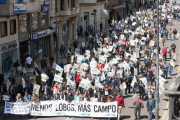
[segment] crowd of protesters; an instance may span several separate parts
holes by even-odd
[[[68,102],[75,101],[109,102],[118,101],[118,120],[121,118],[121,111],[125,106],[124,98],[123,97],[132,92],[135,98],[137,93],[137,98],[132,104],[135,108],[135,118],[140,120],[141,109],[147,107],[150,119],[154,118],[153,110],[155,109],[156,87],[156,70],[158,66],[156,66],[157,47],[157,26],[156,22],[157,18],[156,10],[153,8],[139,11],[142,14],[135,13],[129,14],[128,18],[120,21],[117,21],[115,27],[109,24],[110,28],[108,33],[101,32],[97,34],[93,34],[93,27],[89,25],[88,30],[90,31],[89,40],[81,45],[79,54],[84,56],[80,63],[86,63],[89,65],[88,69],[79,71],[75,67],[76,73],[72,72],[74,68],[74,64],[79,64],[76,55],[76,49],[78,49],[78,40],[75,40],[73,44],[74,49],[74,53],[72,53],[71,47],[68,43],[67,47],[62,44],[60,48],[60,53],[61,59],[68,58],[66,63],[61,62],[59,65],[63,70],[65,65],[71,64],[71,66],[68,73],[58,71],[53,67],[54,61],[53,55],[51,55],[48,60],[44,55],[40,63],[42,67],[32,66],[33,62],[30,56],[27,56],[24,67],[28,72],[28,69],[34,68],[33,74],[36,75],[36,83],[40,85],[39,95],[33,93],[33,82],[26,80],[26,74],[22,71],[18,71],[18,67],[23,67],[22,64],[17,61],[14,65],[17,71],[16,75],[11,74],[8,79],[11,84],[8,89],[4,83],[4,77],[0,72],[0,86],[2,90],[0,88],[0,93],[12,96],[10,101],[19,102],[36,102],[54,100],[64,100]],[[167,78],[173,76],[173,65],[167,61],[168,53],[171,61],[176,61],[176,46],[173,42],[169,51],[166,46],[166,40],[172,40],[172,35],[176,41],[177,29],[167,31],[166,25],[174,19],[174,14],[178,14],[180,11],[172,8],[172,6],[165,5],[170,9],[161,12],[166,15],[161,17],[159,26],[159,31],[163,45],[163,49],[159,47],[159,51],[161,56],[159,62],[159,68],[161,72],[160,74],[162,78]],[[92,87],[88,89],[80,87],[81,79],[88,79],[91,83]],[[93,58],[97,63],[96,68],[101,72],[98,74],[92,74],[90,64]],[[15,78],[19,76],[24,77],[26,82],[25,88],[23,87],[22,82],[17,83]],[[54,75],[61,73],[63,79],[62,83],[58,81],[54,81]],[[70,79],[77,85],[73,86],[67,85],[67,74],[70,74]],[[41,73],[48,75],[49,79],[44,83],[41,79]],[[105,88],[98,88],[95,83],[97,79]],[[124,96],[121,86],[124,82],[126,85]],[[100,61],[98,56],[106,56],[106,60]],[[117,59],[118,62],[113,64],[109,64],[113,59]],[[78,32],[80,36],[82,33],[82,26],[80,26]],[[90,51],[90,57],[87,56],[86,51]],[[104,38],[108,38],[111,42],[106,42]],[[105,79],[102,79],[102,74],[105,74]],[[147,101],[145,106],[142,102]],[[134,55],[137,59],[132,59]],[[141,58],[144,62],[139,62]],[[132,82],[134,78],[137,82]],[[4,119],[6,119],[7,115],[4,115]],[[111,50],[107,49],[113,46]],[[123,66],[123,64],[127,64],[128,66]],[[72,55],[75,58],[72,60]]]

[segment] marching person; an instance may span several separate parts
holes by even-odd
[[[119,92],[117,96],[116,96],[114,101],[117,101],[118,105],[118,118],[117,116],[118,119],[116,120],[119,120],[121,117],[121,111],[123,107],[123,110],[125,106],[124,101],[124,99]]]
[[[54,58],[52,54],[51,54],[49,58],[49,63],[51,68],[52,68],[54,60]]]
[[[138,99],[135,99],[133,103],[134,109],[135,107],[134,112],[135,116],[135,120],[138,120],[136,119],[140,120],[140,117],[141,111],[144,107],[142,99],[141,100],[139,95],[138,94]],[[137,115],[137,111],[138,113],[138,118]]]
[[[34,93],[33,93],[31,98],[31,102],[37,103],[41,101],[39,99],[38,96]],[[36,119],[37,117],[38,116],[33,117]]]
[[[149,118],[152,119],[154,118],[154,116],[152,112],[155,108],[156,107],[155,103],[155,99],[151,97],[153,96],[151,95],[150,94],[148,101],[147,99],[147,104],[146,105],[147,109],[149,112]]]

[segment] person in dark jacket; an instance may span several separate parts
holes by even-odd
[[[0,94],[1,92],[1,88],[3,85],[4,79],[4,75],[1,74],[1,71],[0,74]]]
[[[140,79],[138,86],[139,86],[139,90],[140,98],[143,99],[143,98],[144,94],[143,96],[145,90],[144,89],[145,85],[143,84],[141,80]]]
[[[32,92],[29,86],[28,85],[27,83],[26,86],[24,89],[24,91],[26,91],[30,94],[32,94]]]
[[[66,96],[66,101],[68,102],[72,102],[74,100],[74,96],[72,94],[70,90]]]
[[[129,91],[130,94],[130,87],[132,80],[132,76],[131,78],[129,73],[125,79],[126,84],[125,95],[127,95],[127,88]]]
[[[9,78],[10,83],[14,85],[15,83],[15,79],[12,74],[11,74]]]
[[[60,93],[59,95],[58,90],[56,90],[55,94],[52,95],[52,100],[60,100]]]
[[[60,48],[61,59],[63,59],[63,54],[65,58],[66,57],[65,54],[65,46],[62,44]]]
[[[49,63],[51,68],[52,68],[54,60],[54,58],[52,54],[51,54],[49,58]]]
[[[17,83],[15,83],[15,85],[12,90],[12,94],[13,92],[12,97],[15,101],[15,98],[18,93],[19,89]]]
[[[42,70],[45,66],[47,69],[47,62],[45,54],[41,60],[41,68]]]
[[[18,93],[20,93],[23,97],[24,95],[24,90],[22,84],[22,82],[20,80],[18,87]]]
[[[101,98],[98,99],[99,102],[106,102],[106,98],[105,100],[104,95],[101,95]]]
[[[46,94],[50,94],[51,89],[50,86],[49,87],[47,83],[45,83],[45,84],[42,88],[43,93],[46,92],[48,93]]]
[[[76,39],[73,43],[74,49],[75,52],[75,50],[78,46],[78,41]]]
[[[43,96],[45,101],[51,100],[51,99],[50,95],[46,92],[45,91]]]

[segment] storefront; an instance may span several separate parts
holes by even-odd
[[[4,75],[9,75],[10,71],[11,68],[18,59],[18,50],[19,52],[18,47],[18,40],[16,40],[6,43],[2,44],[1,46],[1,50],[0,54],[1,53],[0,57],[1,63],[0,61],[1,70]]]
[[[44,30],[36,33],[32,33],[31,36],[31,43],[32,41],[31,46],[35,49],[32,49],[32,54],[33,58],[32,56],[33,60],[35,60],[37,62],[38,62],[42,59],[43,55],[48,56],[50,55],[50,50],[52,46],[51,41],[51,35],[53,34],[53,30],[47,29],[48,30]]]

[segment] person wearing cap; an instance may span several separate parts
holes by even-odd
[[[118,115],[117,119],[118,118],[117,120],[119,120],[121,116],[121,112],[122,108],[124,108],[125,107],[124,98],[122,97],[120,93],[117,93],[119,94],[115,97],[114,101],[117,101],[118,108],[118,112],[117,117]]]

